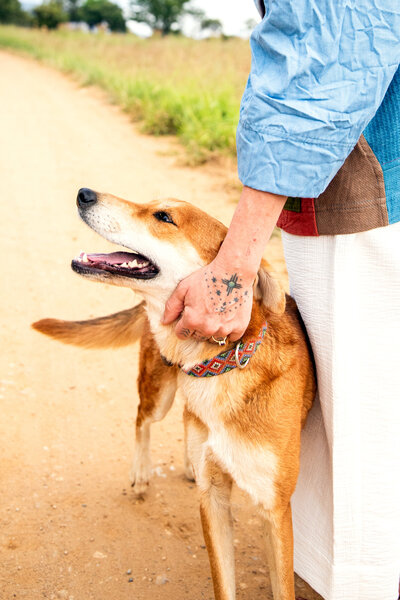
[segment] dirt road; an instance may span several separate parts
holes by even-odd
[[[154,478],[145,503],[135,498],[129,486],[130,459],[133,451],[136,405],[137,347],[114,351],[85,351],[56,344],[29,329],[30,322],[42,317],[85,318],[127,308],[138,301],[128,290],[89,283],[71,272],[69,261],[82,247],[87,251],[107,251],[108,246],[77,219],[74,201],[78,187],[84,186],[110,192],[139,202],[162,196],[174,196],[191,201],[228,223],[238,193],[211,167],[195,170],[175,165],[174,142],[141,136],[118,109],[109,105],[97,91],[79,88],[65,77],[31,61],[0,52],[0,98],[1,284],[1,360],[0,385],[1,417],[0,600],[58,598],[81,600],[208,600],[213,598],[208,563],[200,529],[195,486],[183,479],[181,404],[178,399],[168,417],[153,429]],[[239,598],[255,600],[272,597],[263,553],[260,520],[244,498],[236,493],[235,508]],[[270,257],[284,277],[279,239],[274,239],[269,250]],[[298,591],[311,600],[315,598],[300,581]]]

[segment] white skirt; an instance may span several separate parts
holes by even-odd
[[[316,359],[319,394],[311,411],[302,438],[300,478],[292,501],[295,543],[295,571],[327,600],[397,600],[400,568],[400,488],[399,465],[400,415],[400,223],[359,234],[313,237],[304,237],[282,233],[291,291],[297,303],[307,329]]]

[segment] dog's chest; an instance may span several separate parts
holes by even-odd
[[[197,416],[208,429],[208,440],[203,444],[202,453],[202,459],[198,466],[200,487],[202,478],[202,468],[210,450],[224,470],[229,473],[238,486],[249,494],[255,503],[260,504],[267,510],[273,507],[275,500],[275,482],[277,474],[277,458],[267,441],[263,444],[255,443],[250,437],[239,434],[237,428],[228,425],[223,421],[228,405],[234,410],[235,399],[234,392],[226,392],[222,403],[215,400],[220,393],[218,377],[204,381],[198,379],[194,380],[185,375],[181,379],[189,410]]]

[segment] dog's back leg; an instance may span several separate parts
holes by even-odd
[[[286,508],[268,512],[266,516],[266,545],[270,576],[274,600],[294,600],[295,596],[293,562],[293,538],[291,508],[289,503]]]
[[[177,387],[177,367],[167,367],[163,362],[154,340],[149,330],[144,333],[141,341],[140,362],[138,381],[138,387],[140,402],[136,422],[136,439],[131,474],[131,479],[134,490],[138,495],[144,494],[147,489],[149,483],[151,472],[150,443],[150,429],[152,423],[163,419],[171,407],[174,399]]]

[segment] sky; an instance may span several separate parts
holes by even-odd
[[[249,35],[248,28],[245,27],[245,23],[250,19],[258,21],[260,18],[253,0],[192,0],[191,6],[203,10],[208,18],[212,18],[219,19],[223,26],[223,32],[228,35]],[[135,33],[139,35],[150,35],[150,29],[145,25],[131,22],[129,28]],[[186,35],[194,35],[198,34],[198,29],[189,18],[185,18],[183,25],[183,30]],[[114,0],[125,8],[129,8],[129,0]]]
[[[231,35],[236,35],[242,32],[244,23],[249,19],[259,20],[259,16],[253,0],[194,0],[193,5],[204,10],[207,16],[211,18],[218,18],[223,24],[224,33]]]
[[[203,10],[208,17],[219,19],[223,25],[223,32],[229,35],[239,35],[244,33],[245,29],[244,25],[248,19],[258,20],[259,16],[254,4],[253,0],[192,0],[192,5]],[[125,9],[129,6],[129,0],[113,0]],[[23,4],[28,4],[33,5],[40,4],[43,0],[26,0]]]

